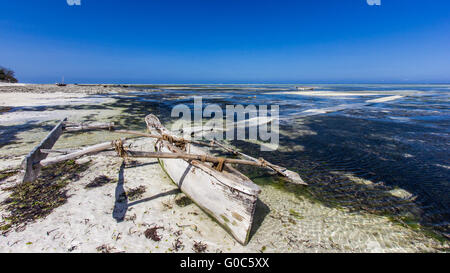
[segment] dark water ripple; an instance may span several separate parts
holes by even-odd
[[[182,102],[193,108],[193,95],[202,96],[204,104],[218,104],[223,107],[228,104],[276,104],[280,106],[281,118],[310,109],[317,109],[339,105],[345,103],[360,103],[366,100],[383,97],[383,91],[414,91],[414,94],[393,102],[379,104],[322,115],[286,120],[281,125],[282,132],[288,132],[280,136],[280,144],[283,149],[275,153],[260,153],[259,146],[245,142],[233,142],[247,153],[257,156],[263,156],[269,160],[299,171],[311,186],[312,192],[327,205],[345,207],[355,211],[362,211],[385,215],[404,216],[413,217],[423,225],[431,226],[446,234],[450,234],[450,105],[449,86],[439,85],[320,85],[320,90],[339,91],[379,91],[381,96],[339,98],[333,97],[320,97],[278,94],[268,94],[267,91],[294,90],[294,86],[230,86],[219,88],[211,85],[200,90],[187,88],[183,90],[138,91],[134,96],[122,99],[127,101],[134,100],[146,105],[147,109],[157,109],[167,117],[172,106]],[[389,193],[402,188],[413,195],[409,198],[400,198]],[[371,185],[356,183],[347,177],[348,173],[358,179],[371,180]],[[289,148],[299,145],[305,148],[297,150]],[[305,134],[305,130],[313,132],[313,134]]]

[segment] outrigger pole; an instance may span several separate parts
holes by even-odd
[[[19,177],[19,182],[32,182],[37,179],[42,168],[50,165],[69,160],[78,158],[82,156],[101,152],[115,148],[122,147],[121,156],[133,157],[158,158],[166,158],[196,160],[214,163],[218,170],[223,169],[223,165],[227,163],[232,164],[238,164],[255,166],[270,169],[285,177],[292,183],[303,185],[308,185],[301,178],[299,174],[277,165],[271,163],[263,159],[257,159],[228,147],[216,141],[211,141],[210,143],[174,137],[170,139],[173,142],[185,144],[189,143],[203,146],[218,147],[228,152],[244,157],[247,160],[239,159],[233,159],[218,157],[182,153],[176,154],[170,154],[149,152],[131,151],[125,151],[122,146],[126,139],[122,139],[118,141],[106,142],[74,151],[70,150],[52,150],[53,146],[64,132],[73,133],[94,130],[108,130],[112,132],[154,138],[161,140],[165,140],[163,135],[149,134],[140,132],[125,130],[115,130],[115,123],[104,123],[88,124],[68,122],[67,117],[55,126],[48,136],[27,155],[22,164],[22,171]],[[58,156],[47,159],[48,154],[61,154]]]

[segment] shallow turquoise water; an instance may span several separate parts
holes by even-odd
[[[173,106],[182,103],[193,108],[193,96],[202,96],[203,104],[236,105],[234,104],[280,105],[281,131],[280,142],[281,148],[278,152],[262,153],[257,145],[240,141],[232,142],[247,153],[256,157],[263,156],[273,162],[278,163],[300,172],[318,198],[326,204],[335,205],[336,203],[355,211],[362,210],[384,215],[411,216],[422,225],[428,226],[445,234],[449,234],[450,204],[450,163],[449,152],[450,106],[449,85],[317,85],[317,91],[348,92],[377,92],[372,96],[316,96],[287,93],[296,90],[294,85],[197,85],[193,86],[179,86],[174,89],[168,86],[138,87],[135,92],[124,94],[115,94],[121,107],[129,107],[131,115],[127,117],[127,124],[133,123],[142,128],[143,117],[150,111],[156,113],[166,122],[170,121],[170,112]],[[306,110],[326,108],[346,104],[356,104],[394,94],[406,95],[405,97],[388,103],[382,103],[325,114],[305,117],[301,113]],[[414,195],[406,201],[401,198],[386,197],[382,193],[399,187]],[[354,186],[343,173],[373,182],[380,191],[375,191],[370,187]],[[416,208],[412,211],[410,203]]]

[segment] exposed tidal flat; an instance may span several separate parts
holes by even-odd
[[[196,243],[207,244],[207,252],[431,252],[448,251],[450,182],[449,141],[449,85],[315,85],[318,89],[313,92],[297,92],[293,85],[179,85],[113,86],[107,85],[58,87],[51,85],[1,86],[0,89],[0,196],[0,225],[5,231],[0,238],[0,252],[28,251],[61,252],[194,252]],[[19,214],[12,221],[6,200],[19,189],[14,188],[15,175],[3,175],[18,166],[23,158],[63,116],[74,122],[114,122],[121,127],[145,131],[144,117],[150,113],[157,114],[166,125],[174,121],[170,116],[171,108],[180,103],[192,106],[194,95],[202,97],[203,103],[256,105],[275,104],[280,106],[280,148],[274,152],[259,152],[259,144],[237,140],[231,143],[246,153],[298,171],[310,187],[292,185],[265,171],[243,166],[239,168],[262,188],[251,238],[247,246],[240,245],[194,204],[176,202],[183,197],[154,160],[143,160],[122,164],[122,160],[105,156],[92,156],[73,162],[77,167],[58,166],[76,172],[76,176],[66,177],[62,174],[49,180],[61,184],[68,194],[47,213],[39,213],[31,220]],[[74,148],[116,139],[122,136],[107,131],[63,135],[56,148]],[[358,103],[393,95],[402,96],[398,100],[318,115],[303,117],[304,111]],[[131,141],[134,149],[153,150],[153,140],[137,139]],[[124,192],[128,192],[126,206],[117,205],[117,197]],[[160,240],[153,240],[147,231],[155,227]],[[141,192],[135,199],[130,197],[133,192]]]

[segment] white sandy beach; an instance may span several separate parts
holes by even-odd
[[[98,252],[97,247],[106,246],[112,252],[168,252],[175,251],[173,245],[178,238],[184,246],[183,252],[192,252],[194,241],[207,243],[209,252],[223,251],[227,249],[234,249],[238,251],[245,251],[244,247],[235,244],[234,240],[216,224],[212,221],[194,204],[183,208],[176,205],[174,201],[182,196],[176,187],[160,168],[156,160],[140,160],[137,165],[128,165],[121,171],[122,159],[102,156],[91,156],[79,160],[80,163],[92,160],[91,167],[82,175],[80,180],[70,184],[68,202],[57,209],[48,217],[27,226],[25,230],[20,232],[12,232],[0,238],[0,252]],[[122,183],[125,191],[141,186],[146,186],[146,192],[139,200],[129,201],[125,204],[117,204],[116,198]],[[85,189],[85,186],[101,174],[124,182],[112,183],[95,189]],[[162,237],[159,243],[145,237],[144,232],[149,228],[155,226],[162,227],[158,232]],[[133,149],[142,149],[149,151],[154,144],[152,140],[144,139],[133,142]],[[126,217],[123,221],[115,220],[121,215]],[[6,197],[8,193],[2,192],[1,199]],[[9,186],[7,181],[2,187]]]
[[[262,186],[255,230],[247,246],[240,245],[214,221],[194,204],[183,207],[178,206],[174,201],[183,196],[159,166],[156,160],[147,159],[122,166],[122,158],[101,155],[81,158],[78,163],[91,162],[89,168],[79,175],[79,179],[70,183],[67,187],[69,197],[66,203],[59,207],[46,217],[29,224],[23,229],[14,229],[0,236],[0,252],[152,252],[174,252],[177,241],[181,252],[193,252],[193,246],[197,241],[207,245],[206,252],[434,252],[449,247],[447,242],[443,243],[424,234],[392,222],[389,218],[360,212],[354,213],[343,209],[328,207],[324,205],[268,185]],[[30,121],[37,126],[41,123],[53,123],[68,115],[71,121],[82,121],[88,117],[93,117],[100,122],[121,114],[121,109],[78,109],[64,110],[64,105],[102,105],[114,102],[114,98],[99,98],[89,95],[95,91],[80,87],[84,92],[71,87],[73,92],[23,92],[22,88],[16,92],[0,93],[0,107],[13,107],[61,106],[52,112],[35,109],[0,113],[1,133],[5,134],[8,129]],[[13,143],[2,146],[0,157],[0,172],[17,168],[24,156],[48,133],[48,129],[38,128],[16,135]],[[119,138],[119,135],[104,132],[69,136],[60,140],[57,148],[77,148]],[[136,200],[129,200],[124,204],[118,204],[116,200],[121,191],[128,191],[141,186],[145,186],[145,193]],[[131,141],[134,150],[152,151],[154,140],[142,138]],[[17,177],[13,176],[0,182],[0,202],[4,201],[11,193],[5,189],[15,184]],[[118,182],[91,189],[84,187],[102,174]],[[145,231],[152,227],[160,227],[157,232],[161,237],[160,242],[146,238]],[[4,206],[0,206],[0,223],[8,214]],[[349,179],[357,183],[372,183],[348,175]],[[407,197],[409,193],[399,190],[391,194]],[[117,214],[124,216],[124,221],[116,221]]]

